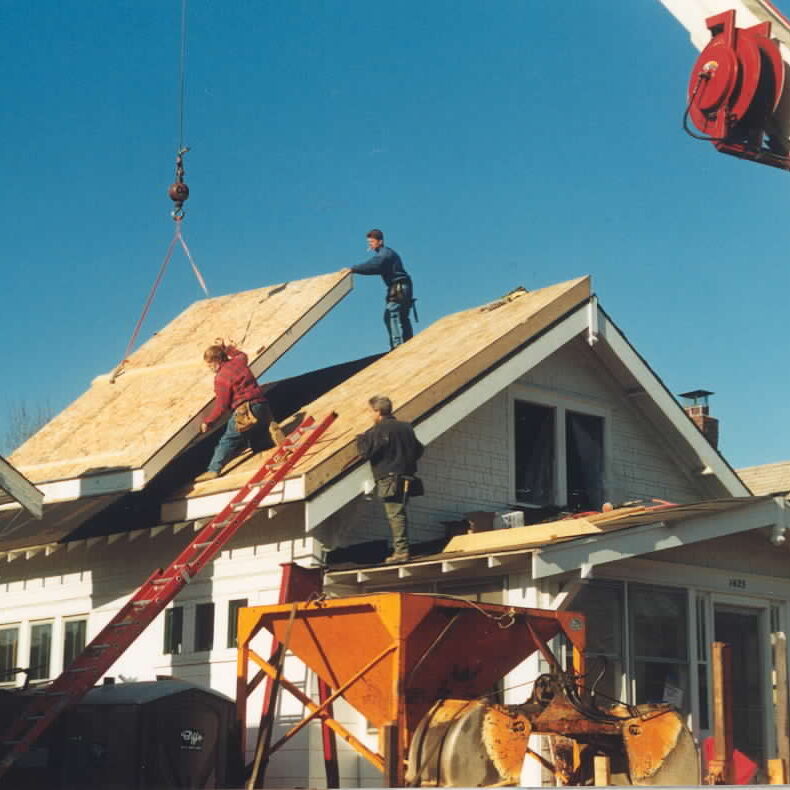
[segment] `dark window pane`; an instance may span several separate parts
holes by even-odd
[[[634,651],[635,658],[654,658],[687,661],[687,606],[686,595],[684,591],[661,588],[643,585],[630,585],[629,590],[629,609],[631,616]]]
[[[164,639],[163,654],[180,654],[182,651],[183,629],[183,607],[174,607],[165,610]]]
[[[584,586],[573,601],[571,608],[586,615],[587,635],[587,652],[621,657],[623,649],[623,592],[621,584],[591,583]]]
[[[237,628],[238,624],[237,619],[239,609],[248,606],[248,598],[229,601],[228,609],[227,647],[232,648],[237,646]]]
[[[76,620],[64,622],[64,653],[63,664],[65,670],[73,661],[84,649],[86,642],[86,632],[87,620]]]
[[[30,680],[47,679],[50,675],[50,668],[52,624],[37,624],[31,626],[30,638],[29,675]]]
[[[603,470],[604,464],[603,441],[603,418],[567,411],[566,416],[566,451],[568,503],[569,508],[574,511],[599,510],[603,502]]]
[[[17,658],[19,631],[18,627],[0,629],[0,682],[5,683],[14,682],[16,675],[12,671],[17,665]]]
[[[200,651],[210,650],[213,648],[214,636],[214,603],[203,603],[196,606],[195,625],[195,638],[194,651]]]
[[[556,504],[554,500],[554,426],[555,414],[552,408],[516,401],[514,410],[515,424],[515,481],[516,497],[518,501],[541,505]]]

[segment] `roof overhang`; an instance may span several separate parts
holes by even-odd
[[[741,500],[729,510],[717,510],[683,520],[664,521],[659,515],[654,522],[540,547],[532,552],[532,578],[539,579],[680,547],[739,533],[766,528],[771,528],[774,542],[784,544],[785,533],[790,524],[790,509],[784,497],[765,497],[746,504]]]

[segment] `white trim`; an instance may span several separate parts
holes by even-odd
[[[784,523],[788,513],[776,499],[766,499],[752,505],[748,505],[723,512],[719,511],[669,524],[661,522],[623,529],[543,547],[535,551],[532,556],[533,578],[538,579],[577,569],[584,563],[599,565],[729,535],[766,527],[772,527],[778,522]]]
[[[415,434],[425,446],[440,436],[550,355],[587,329],[586,302],[572,314],[472,385],[457,395],[445,405],[415,426]],[[371,477],[368,464],[354,470],[316,495],[308,501],[305,516],[305,529],[309,532],[362,492],[363,481]]]
[[[782,578],[737,572],[730,570],[636,558],[613,565],[596,568],[596,579],[640,582],[669,586],[679,586],[692,588],[701,594],[727,594],[737,596],[740,601],[749,596],[769,599],[775,602],[790,600],[790,580]],[[733,582],[746,583],[743,593],[734,592]]]
[[[145,472],[141,469],[132,469],[110,473],[93,475],[38,484],[38,488],[43,492],[45,505],[61,501],[69,501],[92,496],[107,494],[142,490],[145,484]]]
[[[162,523],[168,523],[193,520],[213,516],[219,513],[238,493],[237,489],[198,497],[180,499],[163,503],[160,512],[160,519]],[[305,495],[305,484],[304,475],[297,478],[290,478],[278,484],[258,505],[258,509],[271,507],[289,502],[304,500]]]
[[[709,467],[731,496],[749,496],[751,492],[690,420],[677,402],[637,353],[628,341],[603,312],[599,308],[600,332],[601,338],[622,363],[631,373],[649,396],[659,407],[680,435],[699,458],[699,467],[697,471],[702,474]]]

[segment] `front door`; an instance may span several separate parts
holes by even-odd
[[[759,765],[764,765],[766,756],[766,717],[765,686],[766,646],[765,609],[734,606],[714,603],[714,640],[731,645],[733,701],[734,746]]]

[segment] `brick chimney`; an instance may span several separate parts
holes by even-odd
[[[684,400],[683,405],[684,410],[713,447],[717,448],[719,433],[719,420],[709,416],[709,410],[708,397],[716,393],[704,390],[693,390],[679,395]]]

